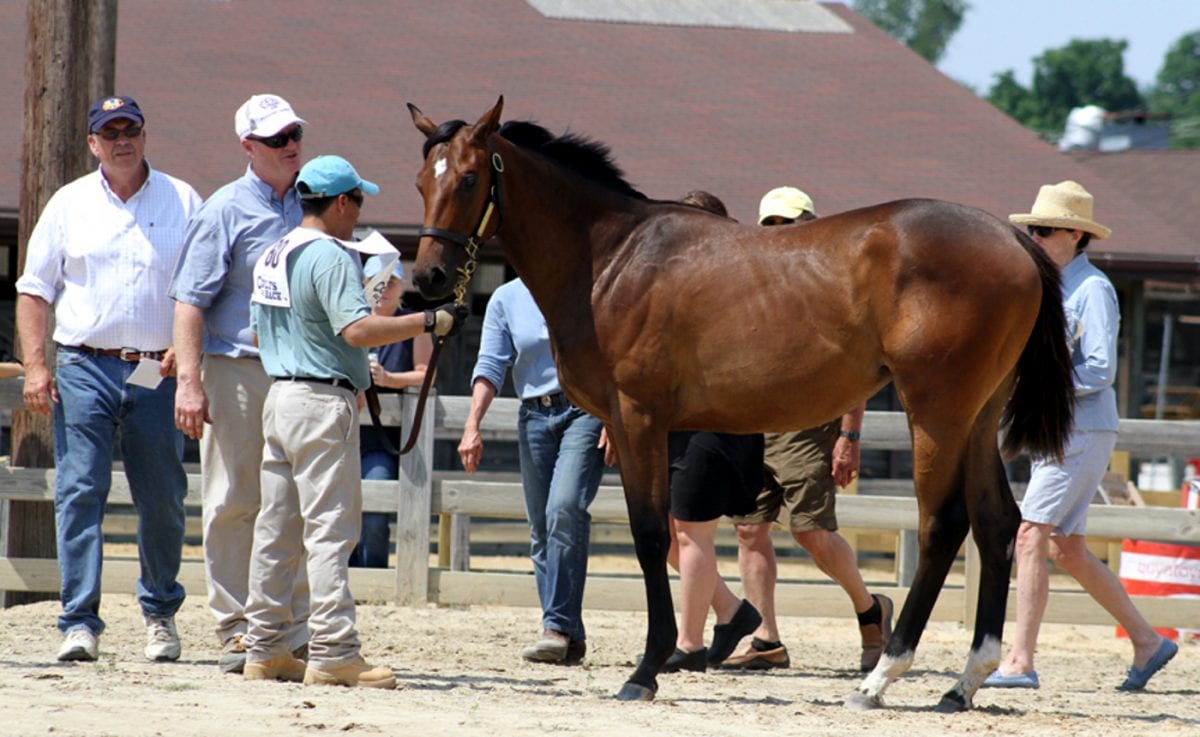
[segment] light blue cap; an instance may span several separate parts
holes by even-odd
[[[297,178],[297,185],[304,184],[308,191],[301,190],[301,199],[312,199],[336,196],[359,188],[366,195],[375,195],[379,193],[379,187],[374,183],[362,179],[352,165],[342,157],[331,155],[324,155],[312,159],[302,167]]]
[[[364,278],[369,279],[373,278],[379,274],[383,267],[384,261],[381,256],[371,256],[364,263],[363,268]],[[403,266],[398,258],[393,261],[392,273],[388,276],[399,279],[403,277],[404,271]]]

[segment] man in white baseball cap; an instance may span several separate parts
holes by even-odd
[[[235,130],[240,139],[244,140],[253,136],[260,139],[273,136],[293,125],[303,125],[307,122],[296,115],[290,104],[280,96],[269,94],[258,94],[248,99],[235,113]]]
[[[258,348],[250,339],[250,300],[254,265],[262,251],[299,225],[303,212],[294,184],[302,163],[303,121],[288,102],[275,94],[261,94],[250,97],[234,114],[235,132],[249,163],[243,176],[217,190],[192,217],[169,294],[175,301],[174,341],[179,369],[175,408],[175,423],[187,436],[200,440],[202,474],[203,538],[209,606],[216,620],[216,635],[223,649],[217,663],[222,672],[242,673],[246,657],[242,639],[247,627],[245,613],[254,522],[260,506],[259,465],[263,449],[262,410],[271,381],[261,365]],[[301,655],[307,644],[308,584],[302,568],[292,602],[290,644]]]

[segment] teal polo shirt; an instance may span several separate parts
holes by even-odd
[[[330,240],[316,240],[289,253],[287,269],[291,306],[287,308],[251,303],[251,327],[257,334],[261,359],[266,373],[274,377],[340,378],[349,380],[357,389],[366,389],[370,383],[367,349],[351,347],[340,335],[346,326],[369,315],[370,308],[365,298],[358,265],[344,249]]]

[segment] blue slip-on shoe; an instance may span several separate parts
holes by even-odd
[[[1169,662],[1178,652],[1178,645],[1171,640],[1164,638],[1162,643],[1144,668],[1130,667],[1126,680],[1119,686],[1117,690],[1126,692],[1142,690],[1151,678]]]
[[[1037,689],[1041,686],[1036,671],[1007,675],[1002,674],[998,668],[983,682],[982,687],[987,688]]]

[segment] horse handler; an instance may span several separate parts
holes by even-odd
[[[347,251],[366,195],[378,194],[378,186],[362,179],[345,158],[324,155],[307,163],[296,178],[303,214],[301,225],[264,252],[255,267],[251,325],[257,336],[264,370],[274,379],[263,408],[264,446],[261,470],[262,504],[255,523],[247,612],[245,680],[279,679],[314,684],[395,688],[392,669],[368,664],[361,655],[355,624],[355,604],[348,585],[348,560],[360,536],[362,507],[357,392],[371,385],[366,347],[390,344],[427,332],[448,336],[465,321],[466,308],[446,306],[419,314],[391,316],[373,315],[362,288],[360,266]],[[286,637],[290,628],[292,587],[305,552],[311,593],[309,660],[307,664],[291,655]]]

